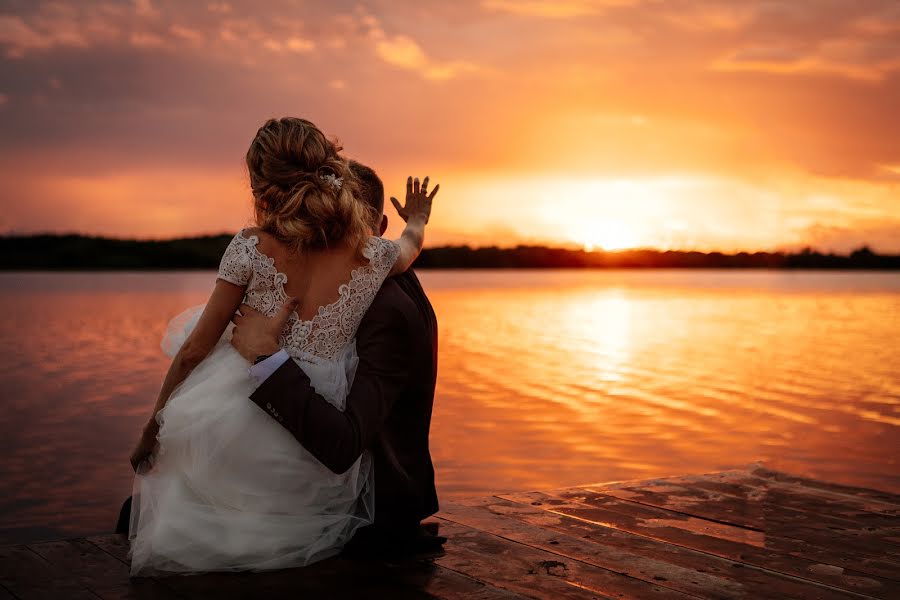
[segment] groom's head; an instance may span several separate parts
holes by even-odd
[[[373,169],[354,160],[349,160],[350,168],[359,183],[359,199],[368,204],[372,209],[375,216],[374,228],[378,235],[383,235],[387,227],[387,217],[384,213],[384,190],[383,183]]]

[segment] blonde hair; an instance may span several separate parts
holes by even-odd
[[[342,148],[331,141],[310,121],[293,117],[270,119],[259,129],[246,154],[257,225],[280,240],[303,250],[319,250],[345,241],[360,248],[371,233],[373,218],[372,209],[356,198],[358,183],[346,160],[338,154]],[[339,186],[334,181],[334,177],[343,180]]]

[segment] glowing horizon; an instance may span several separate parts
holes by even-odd
[[[406,174],[429,175],[441,185],[427,244],[513,245],[530,244],[613,250],[640,247],[728,252],[812,248],[843,253],[867,244],[878,252],[900,253],[900,11],[895,3],[798,5],[787,0],[729,5],[702,0],[678,8],[636,0],[514,3],[490,0],[443,4],[357,2],[271,3],[262,10],[245,1],[196,4],[142,0],[130,4],[99,0],[26,4],[0,11],[0,145],[3,191],[0,233],[73,232],[119,237],[166,238],[232,231],[249,223],[249,195],[241,160],[254,131],[265,118],[287,114],[306,116],[343,143],[346,153],[380,172],[388,195],[400,195]],[[395,216],[389,235],[400,232]]]

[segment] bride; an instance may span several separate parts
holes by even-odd
[[[308,375],[317,392],[342,411],[357,363],[354,340],[357,327],[385,278],[407,270],[422,249],[425,225],[437,187],[426,197],[427,180],[406,198],[407,227],[397,242],[374,235],[374,213],[357,196],[357,180],[339,148],[310,122],[296,117],[266,121],[252,142],[246,156],[257,226],[237,233],[222,257],[215,287],[207,304],[184,313],[171,322],[162,347],[174,356],[150,419],[130,460],[136,471],[129,536],[132,575],[210,571],[262,570],[301,566],[338,553],[358,528],[373,522],[373,470],[366,452],[345,472],[337,475],[320,463],[281,426],[248,398],[256,386],[248,372],[248,363],[229,343],[232,317],[242,302],[269,316],[286,304],[294,308],[280,338],[281,345]]]

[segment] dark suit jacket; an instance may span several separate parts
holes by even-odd
[[[375,525],[379,528],[406,528],[437,512],[438,505],[428,441],[437,369],[437,321],[432,308],[416,276],[410,271],[385,282],[362,321],[356,339],[359,364],[343,413],[316,394],[303,370],[292,360],[287,361],[252,394],[251,399],[288,429],[304,447],[332,471],[339,473],[346,471],[366,449],[370,449],[374,460],[375,498]]]

